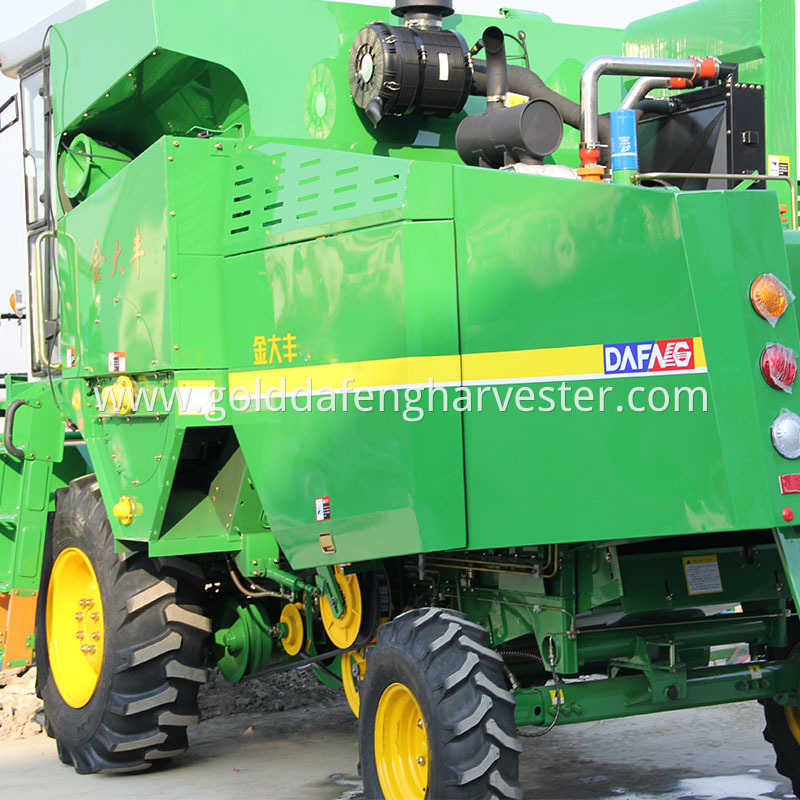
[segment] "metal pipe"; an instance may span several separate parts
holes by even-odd
[[[668,80],[664,77],[652,76],[641,76],[633,85],[619,106],[620,109],[633,109],[637,103],[644,99],[651,90],[658,88],[667,88],[669,84]]]
[[[579,661],[583,663],[618,658],[630,658],[635,652],[638,638],[665,643],[671,640],[679,647],[692,647],[713,646],[743,642],[765,641],[770,637],[776,623],[768,618],[736,618],[742,615],[730,614],[723,617],[713,617],[695,621],[690,625],[683,624],[679,621],[655,626],[643,626],[636,631],[615,632],[613,626],[605,630],[579,631],[578,644]]]
[[[719,77],[722,71],[720,62],[715,59],[661,59],[617,56],[600,56],[589,61],[582,72],[580,85],[581,105],[581,147],[587,150],[597,148],[599,144],[598,123],[598,80],[603,75],[623,75],[665,77],[684,77],[692,79],[710,79]],[[709,63],[713,63],[713,68],[709,67]]]
[[[746,180],[756,182],[760,181],[779,180],[788,183],[790,192],[790,206],[789,210],[791,230],[798,230],[797,213],[797,193],[794,181],[788,176],[781,176],[758,174],[707,173],[661,172],[650,172],[648,173],[636,173],[631,178],[632,182],[637,183],[650,180],[691,179],[696,178],[709,180],[716,179],[732,181],[741,181]]]

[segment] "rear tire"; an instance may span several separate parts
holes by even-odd
[[[91,475],[72,481],[68,488],[59,490],[52,530],[45,551],[36,625],[37,689],[44,703],[47,732],[56,740],[60,759],[80,773],[139,771],[184,752],[187,746],[186,726],[198,723],[197,691],[207,677],[204,665],[204,641],[210,631],[210,620],[201,614],[202,573],[193,563],[176,558],[152,559],[140,553],[115,554],[113,536],[95,477]],[[51,603],[51,624],[48,628],[48,595],[59,596],[60,573],[51,581],[54,562],[67,549],[88,561],[93,569],[99,600],[93,609],[101,609],[102,656],[98,653],[99,674],[87,700],[80,706],[87,686],[75,684],[76,694],[71,694],[71,673],[63,667],[60,654],[72,643],[69,637],[57,638],[56,631],[84,625],[71,619],[82,610]],[[73,645],[80,648],[83,638]]]
[[[775,770],[790,780],[795,795],[800,796],[800,708],[781,705],[770,699],[762,701],[765,717],[764,739],[773,746],[776,757]],[[795,618],[789,618],[787,631],[789,646],[785,648],[767,648],[766,656],[769,661],[789,658],[800,648],[800,629]]]
[[[519,743],[514,722],[515,699],[505,688],[502,657],[488,647],[487,632],[458,612],[434,607],[406,612],[379,628],[377,644],[367,650],[366,674],[360,690],[359,745],[366,798],[392,800],[415,800],[426,797],[438,800],[481,800],[488,798],[515,800],[522,797],[518,776]]]

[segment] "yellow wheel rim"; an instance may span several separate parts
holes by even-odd
[[[360,588],[356,574],[345,575],[341,566],[337,564],[334,568],[336,580],[343,596],[345,609],[341,618],[335,618],[327,597],[320,599],[320,612],[324,627],[331,641],[337,648],[344,649],[349,648],[357,640],[362,618],[362,601]]]
[[[344,692],[349,705],[354,715],[358,718],[360,709],[359,683],[364,679],[366,668],[366,648],[362,648],[342,654],[341,669]]]
[[[104,643],[104,624],[102,603],[97,578],[90,560],[82,550],[71,546],[61,552],[54,563],[48,587],[46,617],[46,631],[50,669],[60,694],[66,703],[74,708],[83,707],[89,702],[98,684],[102,667]]]
[[[304,639],[304,626],[299,607],[303,604],[290,604],[285,605],[281,613],[280,622],[286,625],[287,629],[286,635],[282,637],[281,642],[286,653],[291,656],[297,655],[303,647]]]
[[[784,711],[789,729],[795,740],[800,745],[800,709],[793,706],[784,706]]]
[[[393,683],[385,689],[379,701],[375,719],[375,755],[378,778],[386,800],[422,800],[426,798],[429,781],[429,752],[427,726],[416,698],[408,687],[400,683]]]

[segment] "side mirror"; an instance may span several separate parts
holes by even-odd
[[[19,121],[19,112],[18,97],[15,93],[0,107],[0,133],[2,133]],[[13,106],[13,110],[9,109]]]

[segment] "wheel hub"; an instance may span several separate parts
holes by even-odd
[[[386,688],[380,698],[375,719],[375,755],[377,772],[381,787],[387,800],[422,800],[426,797],[429,783],[429,750],[427,726],[419,704],[411,690],[402,683],[396,682]]]
[[[74,708],[83,707],[89,702],[98,684],[102,667],[104,644],[104,626],[102,602],[96,574],[88,557],[80,548],[70,547],[61,552],[54,563],[48,588],[46,618],[46,631],[50,666],[55,682],[64,701]]]

